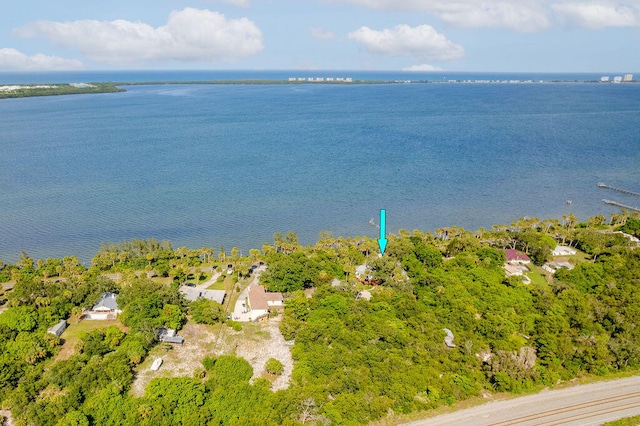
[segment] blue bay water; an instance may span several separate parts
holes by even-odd
[[[125,93],[0,100],[0,259],[14,262],[22,249],[35,258],[75,255],[87,263],[105,240],[115,242],[133,238],[170,239],[175,247],[239,247],[245,252],[272,240],[273,231],[295,230],[303,243],[313,243],[321,230],[331,230],[336,236],[375,235],[378,231],[367,223],[385,207],[389,232],[456,225],[471,229],[511,222],[520,217],[558,218],[572,211],[581,219],[619,210],[602,203],[603,197],[638,206],[640,199],[596,188],[597,181],[640,191],[640,84],[545,83],[533,84],[228,85],[170,85],[128,86]]]

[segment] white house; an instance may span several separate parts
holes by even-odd
[[[507,277],[514,276],[523,276],[524,273],[530,271],[527,267],[523,265],[519,265],[505,264],[504,266],[506,274]]]
[[[284,306],[284,301],[282,293],[276,292],[266,292],[262,285],[250,285],[248,291],[248,305],[251,321],[255,321],[267,316],[271,309]]]
[[[576,267],[572,264],[568,262],[564,261],[560,262],[561,261],[555,261],[553,262],[549,262],[544,264],[542,267],[545,271],[552,273],[550,274],[555,274],[558,269],[565,268],[570,270]]]
[[[91,310],[84,312],[84,318],[92,320],[105,320],[116,319],[117,315],[123,311],[119,307],[116,300],[118,296],[116,293],[105,292],[95,305],[93,306]]]
[[[578,252],[574,249],[570,247],[558,245],[555,248],[552,252],[553,257],[554,256],[567,256],[574,255]]]

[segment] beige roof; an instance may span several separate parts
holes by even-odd
[[[248,295],[249,305],[252,310],[269,310],[268,301],[283,301],[283,297],[282,293],[276,292],[266,292],[262,284],[257,286],[249,286]]]

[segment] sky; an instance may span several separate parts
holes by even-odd
[[[226,0],[113,0],[102,2],[79,0],[4,0],[0,20],[0,71],[123,70],[135,69],[182,70],[377,70],[499,72],[594,72],[640,73],[640,0]]]

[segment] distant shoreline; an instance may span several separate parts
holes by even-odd
[[[117,87],[117,84],[109,83],[65,83],[61,84],[55,83],[40,83],[36,84],[27,84],[5,85],[0,86],[0,99],[12,99],[28,97],[55,96],[77,94],[116,93],[126,91],[124,89]]]
[[[293,79],[275,79],[205,80],[183,81],[177,80],[171,81],[115,82],[67,83],[44,83],[5,85],[0,86],[0,99],[10,99],[29,97],[54,96],[77,94],[92,94],[126,92],[123,86],[170,85],[365,85],[370,84],[374,85],[399,84],[490,84],[494,85],[513,84],[542,84],[565,83],[608,84],[623,84],[638,83],[638,80],[620,82],[592,80],[538,80],[528,79],[524,80],[512,79],[461,79],[439,80],[370,80],[319,78]]]

